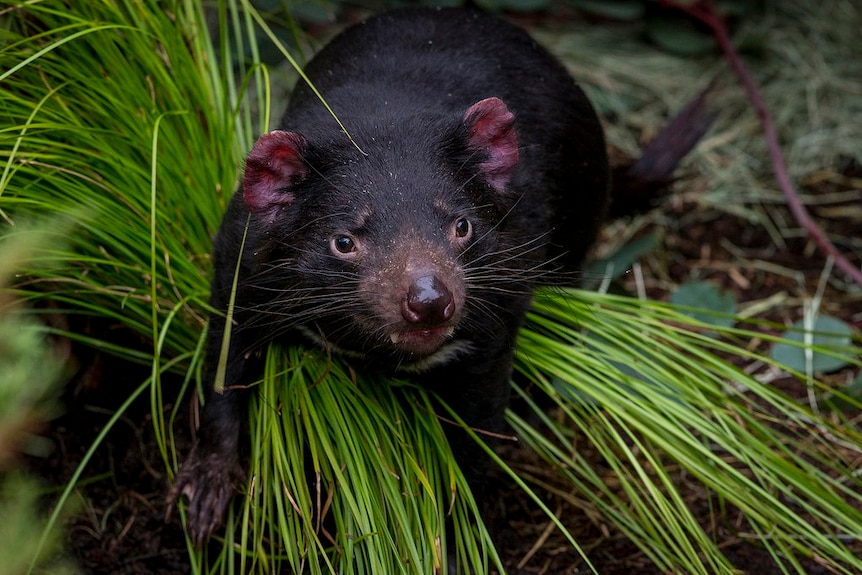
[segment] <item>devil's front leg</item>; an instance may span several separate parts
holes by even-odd
[[[215,389],[215,373],[218,365],[224,328],[224,319],[215,317],[211,319],[206,352],[204,403],[197,442],[180,468],[168,495],[168,512],[182,494],[187,498],[187,531],[197,546],[201,546],[223,522],[230,501],[246,478],[240,463],[239,441],[242,418],[247,406],[249,386],[259,378],[262,372],[262,360],[252,345],[256,343],[250,333],[234,328],[231,338],[223,389]]]
[[[458,360],[427,374],[423,378],[428,388],[436,393],[481,440],[493,447],[499,443],[500,434],[505,431],[504,415],[511,392],[510,379],[514,352],[513,335],[496,343],[495,348],[486,349]],[[481,504],[491,459],[482,447],[462,426],[452,423],[444,427],[454,456],[472,491]],[[441,416],[448,418],[444,410]]]
[[[498,443],[499,434],[504,431],[504,413],[509,400],[512,349],[499,349],[466,357],[426,374],[422,378],[429,389],[435,392],[482,441],[493,446]],[[491,466],[491,459],[482,446],[462,427],[451,421],[443,425],[454,456],[484,517],[490,502],[486,496],[487,476]],[[448,573],[452,575],[465,575],[474,573],[463,564],[458,565],[454,540],[457,529],[451,520],[446,525]],[[444,409],[439,414],[447,420],[451,419]]]

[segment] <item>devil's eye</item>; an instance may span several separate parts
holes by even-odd
[[[342,254],[350,254],[356,252],[357,248],[354,239],[346,235],[339,235],[341,236],[336,236],[331,239],[331,247],[333,251]]]
[[[472,227],[470,221],[465,218],[459,218],[454,224],[454,230],[456,237],[461,238],[467,238],[471,235],[472,231]]]

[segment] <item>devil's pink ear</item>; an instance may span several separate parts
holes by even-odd
[[[276,130],[261,136],[255,143],[246,160],[243,184],[243,198],[249,210],[268,219],[272,219],[280,207],[288,205],[294,201],[295,195],[291,188],[308,174],[308,167],[302,158],[306,143],[304,137],[292,132]]]
[[[492,97],[473,104],[464,114],[464,121],[468,134],[468,144],[472,149],[486,153],[486,159],[479,166],[486,181],[498,192],[503,192],[514,172],[519,158],[518,143],[514,125],[514,116],[500,98]]]

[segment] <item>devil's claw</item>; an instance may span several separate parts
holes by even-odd
[[[186,512],[187,520],[186,529],[196,547],[201,547],[223,523],[227,508],[238,487],[244,479],[242,470],[237,459],[226,461],[222,454],[203,454],[196,447],[183,464],[170,489],[167,500],[167,509],[166,518],[170,517],[171,512],[181,496],[185,496],[187,500]]]

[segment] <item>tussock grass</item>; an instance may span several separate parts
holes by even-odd
[[[219,35],[213,43],[199,3],[92,3],[47,1],[17,5],[3,13],[5,44],[0,56],[0,214],[8,235],[30,215],[56,214],[75,221],[74,231],[56,230],[60,244],[40,252],[15,292],[36,301],[47,299],[69,313],[108,318],[152,342],[151,349],[125,348],[108,341],[87,342],[153,366],[152,377],[128,396],[149,391],[168,476],[178,467],[172,439],[175,411],[166,413],[161,376],[166,369],[185,374],[183,396],[190,397],[199,379],[209,268],[210,239],[232,190],[243,152],[269,123],[268,83],[252,41],[255,21],[239,2],[220,2],[213,13]],[[859,573],[860,487],[854,464],[861,442],[855,427],[831,423],[733,365],[770,361],[746,348],[753,331],[709,328],[721,337],[702,335],[703,326],[663,304],[575,291],[541,295],[520,340],[517,366],[520,376],[547,392],[556,407],[546,412],[518,387],[540,425],[512,412],[508,419],[521,438],[554,468],[560,481],[586,499],[664,571],[678,573],[730,573],[731,567],[718,543],[687,507],[671,467],[682,468],[720,503],[738,507],[756,538],[787,572],[804,572],[798,558],[812,557],[836,572]],[[250,411],[251,456],[247,496],[232,509],[220,555],[189,551],[193,572],[271,572],[278,568],[311,573],[427,573],[444,568],[447,547],[457,549],[461,562],[483,571],[502,568],[443,438],[443,421],[432,409],[431,391],[373,379],[315,351],[271,350],[266,374]],[[583,441],[594,447],[615,479],[613,486],[579,454]],[[453,517],[454,540],[442,539],[449,515]],[[858,367],[858,349],[832,350],[852,357]],[[252,104],[244,97],[250,85],[256,95]],[[530,476],[519,482],[529,491]]]
[[[542,436],[515,415],[511,421],[521,436],[579,489],[579,494],[605,513],[663,569],[681,573],[730,572],[730,565],[691,514],[666,468],[667,455],[723,501],[740,509],[758,539],[789,572],[793,572],[794,555],[825,555],[840,573],[860,569],[859,550],[846,547],[862,517],[862,491],[854,470],[862,439],[856,430],[834,426],[721,357],[769,363],[768,359],[730,342],[769,336],[743,330],[718,330],[732,341],[704,333],[717,328],[701,325],[667,305],[579,291],[574,307],[566,298],[539,298],[521,341],[519,369],[550,394],[563,416],[554,421],[535,408],[551,434]],[[621,484],[622,497],[612,491],[572,448],[576,438],[586,439],[598,450]],[[858,360],[858,347],[837,351]]]
[[[446,562],[448,544],[455,546],[463,564],[471,565],[474,572],[488,572],[489,561],[500,565],[487,534],[477,518],[475,505],[462,476],[452,460],[441,423],[435,416],[428,392],[410,385],[371,379],[349,371],[337,361],[329,361],[316,350],[291,349],[271,352],[259,399],[252,408],[252,483],[239,522],[240,549],[267,550],[254,557],[242,557],[240,572],[272,573],[289,563],[292,572],[325,573],[417,573],[440,572]],[[461,533],[452,542],[444,540],[445,522],[451,516]],[[226,548],[227,564],[234,551]]]
[[[162,10],[142,3],[29,3],[5,15],[21,29],[21,36],[13,36],[2,51],[2,164],[0,217],[12,224],[23,217],[48,213],[70,215],[79,224],[66,239],[67,251],[48,255],[57,264],[36,274],[52,298],[79,312],[115,318],[138,332],[158,338],[159,323],[154,323],[153,310],[161,321],[176,314],[185,327],[165,330],[165,346],[174,351],[191,349],[203,324],[211,237],[229,198],[243,151],[250,147],[253,125],[240,101],[229,53],[222,62],[209,40],[201,9],[193,3],[177,3]],[[225,28],[230,15],[225,8],[220,13]]]

